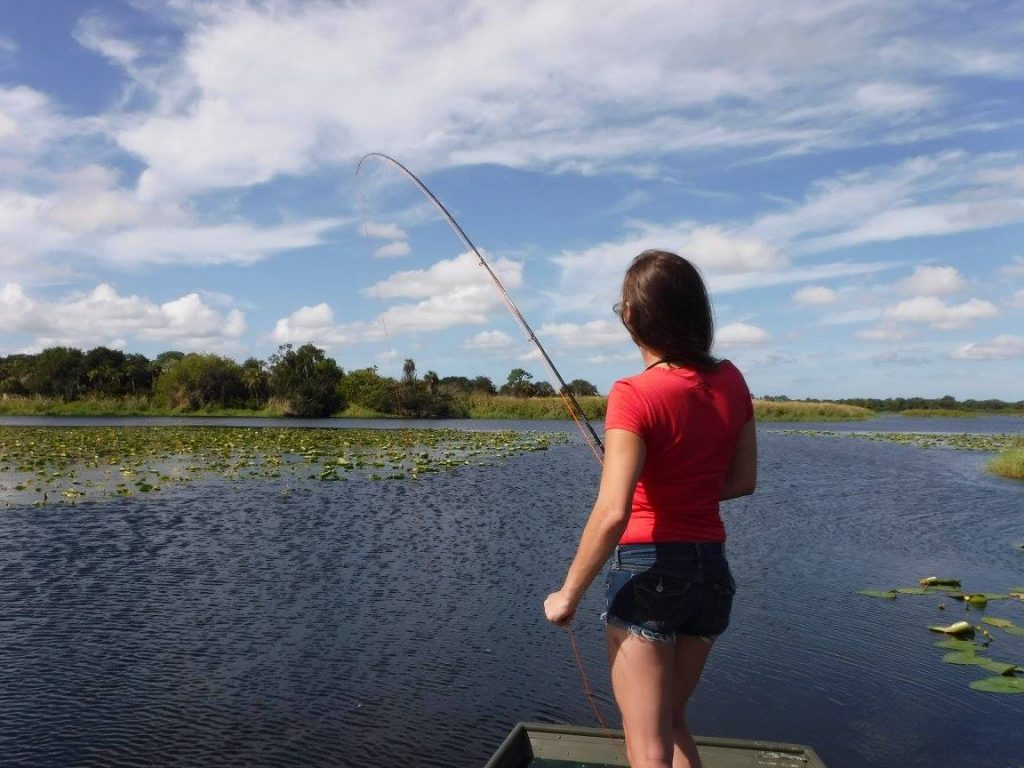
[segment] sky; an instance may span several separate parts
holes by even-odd
[[[755,394],[829,398],[908,396],[1024,400],[1024,2],[847,0],[726,0],[704,3],[540,0],[521,2],[194,2],[182,0],[0,0],[0,355],[58,346],[112,347],[151,356],[170,349],[265,359],[282,344],[315,343],[348,370],[375,365],[390,375],[410,356],[420,370],[505,380],[512,367],[547,375],[476,261],[409,184],[384,163],[370,159],[357,179],[356,166],[365,153],[384,152],[409,166],[447,206],[489,261],[565,379],[587,378],[601,389],[641,368],[639,355],[611,310],[630,259],[645,248],[672,250],[694,261],[708,282],[717,321],[715,353],[737,363]]]

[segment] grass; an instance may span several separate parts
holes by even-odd
[[[566,419],[570,418],[567,410],[560,397],[542,397],[520,398],[500,395],[490,396],[469,396],[464,402],[468,410],[469,418],[488,419]],[[577,397],[579,403],[588,419],[598,420],[604,418],[606,402],[606,398],[601,396]]]
[[[261,409],[227,408],[210,408],[191,411],[172,409],[161,406],[144,397],[114,398],[92,397],[69,402],[54,398],[8,396],[0,400],[0,415],[59,416],[174,416],[253,417],[273,418],[285,416],[285,403],[273,400]],[[569,415],[560,397],[524,397],[472,395],[457,402],[468,418],[508,420],[553,420],[568,419]],[[796,402],[754,401],[755,415],[763,421],[809,422],[863,420],[873,416],[875,412],[861,407],[825,402]],[[577,397],[588,419],[599,420],[604,418],[607,398],[601,396]],[[365,419],[394,417],[357,404],[351,404],[335,417]]]
[[[987,467],[988,471],[1001,477],[1024,481],[1024,448],[1013,449],[1002,452],[988,462]]]
[[[875,416],[875,412],[869,409],[856,406],[825,402],[770,401],[754,400],[755,417],[760,421],[781,422],[853,421],[869,419]]]

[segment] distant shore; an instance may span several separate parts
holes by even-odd
[[[69,401],[56,398],[9,396],[0,400],[0,416],[58,416],[121,417],[142,416],[181,417],[282,418],[290,415],[276,402],[260,409],[230,408],[175,409],[162,406],[145,397],[104,398],[92,397]],[[491,396],[471,396],[459,399],[456,404],[460,417],[472,419],[555,420],[570,418],[561,397],[518,397],[495,395]],[[879,412],[863,407],[825,401],[798,401],[754,400],[754,410],[758,420],[768,422],[863,421],[887,412]],[[904,417],[970,418],[983,412],[954,409],[914,409],[900,412]],[[343,410],[332,414],[332,418],[396,418],[395,414],[384,414],[359,405],[351,405]],[[577,397],[588,419],[600,420],[604,417],[606,398],[602,396]],[[1024,415],[1013,409],[1011,415]]]

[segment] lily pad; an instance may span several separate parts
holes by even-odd
[[[1024,628],[1020,627],[1012,626],[1010,627],[1004,627],[1003,630],[1010,635],[1024,637]]]
[[[981,623],[1003,628],[1011,627],[1015,626],[1011,620],[994,617],[984,617]]]
[[[902,588],[897,588],[896,591],[901,594],[920,595],[925,595],[930,593],[927,589],[919,587],[904,587]]]
[[[935,647],[953,650],[963,651],[974,650],[982,650],[984,647],[979,645],[972,640],[952,639],[941,640],[935,643]]]
[[[962,665],[982,665],[985,659],[976,655],[973,651],[955,651],[944,655],[942,659],[943,663]]]
[[[959,621],[945,627],[936,625],[928,626],[930,631],[959,636],[964,636],[973,635],[975,631],[975,627],[966,621]]]
[[[978,665],[998,675],[1005,676],[1014,676],[1020,667],[1016,665],[994,660],[986,660]]]
[[[923,587],[933,586],[950,587],[960,587],[962,582],[958,579],[952,578],[931,576],[920,580],[920,585]]]
[[[886,599],[895,599],[897,596],[897,590],[889,590],[885,591],[879,590],[860,590],[856,594],[867,596]]]
[[[1024,694],[1024,678],[1001,676],[995,676],[972,682],[969,686],[975,690],[997,693],[1012,694]]]

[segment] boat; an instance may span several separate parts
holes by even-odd
[[[521,722],[516,725],[502,744],[486,764],[485,768],[601,768],[605,766],[628,766],[622,731],[554,724]],[[827,768],[810,747],[795,744],[723,738],[695,737],[704,768]]]

